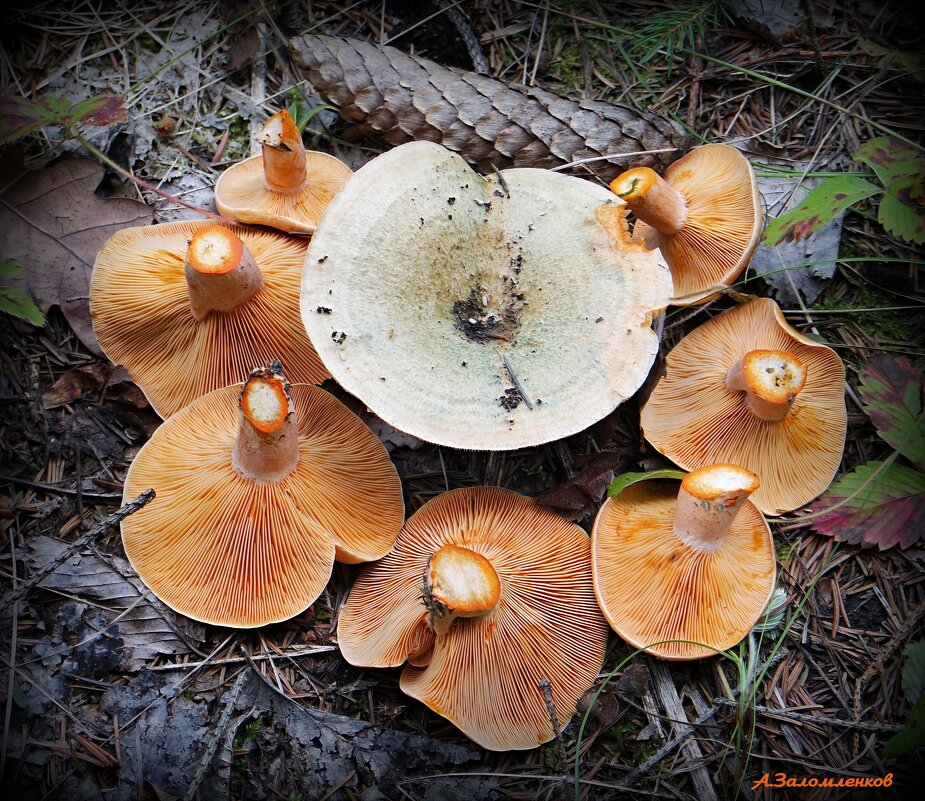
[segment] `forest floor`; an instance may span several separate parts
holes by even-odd
[[[580,710],[558,739],[530,751],[493,753],[477,747],[446,720],[399,690],[399,671],[353,668],[337,650],[336,620],[359,566],[337,564],[327,590],[306,612],[286,622],[249,631],[202,625],[175,613],[149,593],[126,560],[113,514],[122,505],[125,470],[161,421],[127,373],[104,357],[94,341],[85,288],[96,249],[118,228],[197,217],[196,211],[107,169],[79,142],[51,123],[0,149],[2,256],[28,241],[25,270],[44,277],[29,287],[46,314],[43,327],[0,314],[0,593],[0,696],[4,720],[0,774],[9,799],[545,799],[564,798],[817,799],[894,797],[923,773],[922,748],[886,758],[885,744],[906,728],[924,672],[904,671],[908,647],[920,640],[925,609],[925,551],[915,534],[887,547],[872,523],[869,542],[840,542],[813,529],[813,505],[772,520],[784,617],[780,629],[723,656],[691,662],[660,662],[612,636],[592,706]],[[211,189],[223,168],[257,151],[252,136],[270,114],[293,103],[318,108],[305,133],[306,146],[334,154],[356,168],[390,147],[380,139],[351,140],[334,108],[322,103],[287,55],[288,39],[306,31],[382,43],[467,71],[482,65],[493,76],[578,98],[635,103],[674,117],[705,142],[737,142],[757,167],[770,220],[790,201],[794,175],[866,170],[852,158],[862,144],[892,134],[924,148],[923,33],[902,4],[842,0],[764,3],[761,15],[743,2],[676,3],[624,0],[617,15],[606,2],[467,0],[455,3],[333,2],[111,4],[86,0],[7,7],[1,38],[0,95],[31,98],[119,95],[129,118],[115,125],[82,126],[88,141],[137,177],[194,207],[214,210]],[[920,370],[925,346],[923,249],[889,233],[878,218],[876,196],[855,203],[818,237],[779,249],[762,246],[736,290],[777,299],[791,325],[836,349],[847,369],[848,436],[840,475],[894,453],[862,406],[859,380],[871,358],[886,355]],[[584,432],[518,451],[463,451],[424,443],[393,430],[331,382],[326,386],[366,420],[386,445],[401,478],[408,515],[448,488],[495,484],[540,499],[589,530],[614,475],[671,466],[640,436],[638,396]],[[693,328],[736,302],[726,294],[703,306],[668,309],[662,354]],[[911,384],[910,405],[921,427],[921,387]],[[786,779],[820,785],[776,789]]]

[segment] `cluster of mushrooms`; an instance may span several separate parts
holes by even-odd
[[[844,368],[835,352],[793,330],[771,299],[754,299],[718,314],[679,342],[640,414],[645,439],[688,474],[681,482],[641,481],[602,505],[590,533],[528,497],[493,486],[450,490],[428,501],[406,520],[400,480],[385,448],[360,419],[319,384],[332,378],[387,423],[425,441],[459,449],[510,450],[556,440],[588,428],[637,392],[649,373],[660,345],[652,323],[668,306],[704,302],[741,274],[760,236],[763,214],[752,168],[736,149],[723,145],[699,146],[659,176],[647,168],[630,169],[607,187],[547,170],[516,168],[483,177],[442,145],[418,141],[395,147],[355,171],[328,155],[306,152],[288,111],[270,117],[261,134],[263,153],[225,171],[215,186],[216,209],[236,224],[192,220],[122,230],[105,243],[94,264],[90,302],[95,331],[109,359],[126,367],[164,421],[132,462],[125,481],[126,501],[152,486],[157,497],[121,523],[125,554],[151,591],[176,611],[207,624],[249,628],[286,620],[306,610],[324,591],[335,560],[363,566],[338,617],[337,640],[345,660],[360,667],[404,667],[399,685],[488,750],[530,749],[554,737],[549,705],[564,722],[599,675],[610,629],[634,646],[665,659],[699,659],[738,643],[761,616],[775,586],[775,554],[766,515],[778,515],[806,504],[826,488],[839,465],[845,437]]]

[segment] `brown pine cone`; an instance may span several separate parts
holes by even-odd
[[[629,166],[662,167],[677,159],[688,145],[684,131],[669,119],[624,105],[591,100],[575,101],[535,87],[511,84],[480,74],[443,66],[387,46],[378,46],[367,42],[316,35],[303,35],[290,39],[290,51],[294,61],[317,92],[330,103],[339,107],[342,118],[351,125],[350,135],[356,138],[375,133],[393,146],[414,140],[432,140],[460,154],[481,173],[509,167],[554,167],[579,160],[610,156],[607,160],[590,161],[581,168],[607,182]]]

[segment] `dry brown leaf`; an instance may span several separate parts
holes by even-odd
[[[19,286],[28,292],[45,314],[53,306],[59,307],[79,339],[94,353],[103,355],[92,329],[88,300],[90,276],[97,251],[110,236],[124,227],[151,224],[154,212],[143,203],[125,198],[102,198],[95,194],[104,172],[101,165],[89,159],[65,157],[38,171],[26,170],[0,196],[0,251],[5,259],[23,265]]]

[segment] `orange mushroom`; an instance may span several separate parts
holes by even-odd
[[[692,330],[667,355],[665,372],[640,412],[644,436],[655,448],[686,471],[717,462],[737,463],[761,476],[761,485],[751,500],[764,514],[778,515],[802,506],[823,492],[832,481],[843,455],[847,420],[844,398],[845,367],[835,351],[800,334],[787,323],[781,310],[772,299],[758,298],[731,308]]]
[[[746,499],[758,486],[758,476],[733,464],[716,464],[689,472],[680,483],[651,480],[630,485],[615,498],[607,499],[597,514],[592,532],[592,566],[595,590],[601,608],[616,633],[630,644],[668,661],[704,658],[731,647],[744,638],[759,619],[774,590],[776,567],[771,531],[759,510]]]
[[[216,208],[224,216],[246,223],[265,225],[291,233],[313,233],[328,203],[352,174],[352,169],[335,157],[319,151],[306,151],[299,131],[289,112],[284,109],[269,117],[257,138],[262,146],[262,155],[251,157],[226,169],[216,183],[214,194]]]
[[[750,163],[736,148],[722,144],[709,144],[695,148],[667,168],[663,179],[649,167],[632,168],[611,181],[610,189],[625,201],[637,218],[632,235],[652,247],[658,246],[670,268],[674,284],[674,305],[685,305],[704,302],[715,295],[718,289],[729,286],[745,267],[758,244],[763,223],[763,211],[757,181]]]
[[[407,662],[400,679],[401,689],[446,718],[482,747],[492,750],[529,749],[551,739],[554,735],[540,680],[549,680],[554,708],[562,724],[574,714],[579,697],[593,684],[604,658],[608,629],[594,598],[590,570],[590,542],[584,530],[534,501],[504,488],[472,487],[449,491],[429,501],[408,519],[390,555],[361,571],[340,614],[337,631],[340,648],[347,661],[357,666],[394,667]]]
[[[277,358],[285,364],[292,382],[318,384],[330,377],[307,336],[301,320],[299,301],[302,267],[308,243],[275,232],[220,225],[204,220],[178,222],[124,229],[111,236],[98,253],[91,278],[90,305],[94,330],[106,357],[127,369],[159,415],[167,418],[201,394],[238,382],[255,366]]]
[[[405,516],[400,481],[384,447],[363,422],[326,391],[310,385],[288,385],[278,361],[253,372],[246,383],[229,386],[203,395],[164,422],[135,457],[125,480],[126,499],[153,487],[156,499],[122,522],[122,541],[129,560],[151,592],[179,613],[206,623],[243,628],[255,627],[288,619],[310,606],[329,582],[333,560],[351,563],[379,559],[391,549]]]

